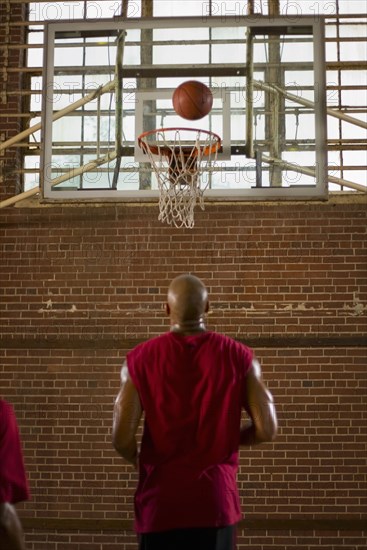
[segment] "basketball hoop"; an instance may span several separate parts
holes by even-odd
[[[143,133],[138,138],[138,145],[148,156],[158,180],[159,196],[159,220],[178,227],[192,228],[194,224],[194,208],[197,202],[203,210],[204,208],[203,194],[209,184],[202,185],[201,175],[207,169],[208,165],[216,160],[218,151],[221,147],[221,139],[217,134],[205,130],[186,128],[162,128]]]

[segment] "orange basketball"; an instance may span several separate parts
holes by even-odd
[[[173,94],[172,99],[174,109],[179,116],[188,120],[197,120],[202,118],[208,114],[211,110],[213,102],[213,96],[209,88],[204,84],[198,81],[186,81],[177,87]]]

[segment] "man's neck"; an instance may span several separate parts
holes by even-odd
[[[187,321],[177,320],[171,322],[171,331],[183,335],[188,335],[200,333],[207,331],[206,329],[204,321],[201,317],[200,319]]]

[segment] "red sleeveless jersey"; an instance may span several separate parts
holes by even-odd
[[[30,498],[29,488],[24,466],[23,457],[18,427],[14,411],[12,405],[3,400],[0,400],[0,502],[13,504]]]
[[[253,354],[251,349],[226,336],[211,331],[185,337],[171,331],[139,345],[127,354],[127,364],[131,378],[138,391],[145,414],[145,420],[139,460],[139,481],[135,496],[135,527],[137,532],[152,532],[181,528],[210,527],[232,525],[241,519],[240,504],[236,481],[240,432],[241,410],[243,406],[245,377],[250,367]]]

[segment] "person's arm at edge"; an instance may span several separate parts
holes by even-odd
[[[25,550],[25,546],[22,527],[17,513],[13,505],[7,502],[5,503],[0,503],[0,547],[9,550]]]
[[[266,442],[270,442],[275,439],[277,432],[277,419],[274,401],[272,395],[263,382],[261,374],[261,368],[259,362],[254,358],[251,367],[246,376],[245,386],[244,407],[251,420],[251,423],[241,428],[240,437],[240,446],[247,446],[254,445]]]
[[[114,448],[122,457],[136,468],[137,466],[137,451],[136,434],[142,413],[142,408],[139,395],[134,385],[129,373],[126,361],[125,361],[121,370],[121,388],[116,398],[114,406],[113,422],[112,439]]]

